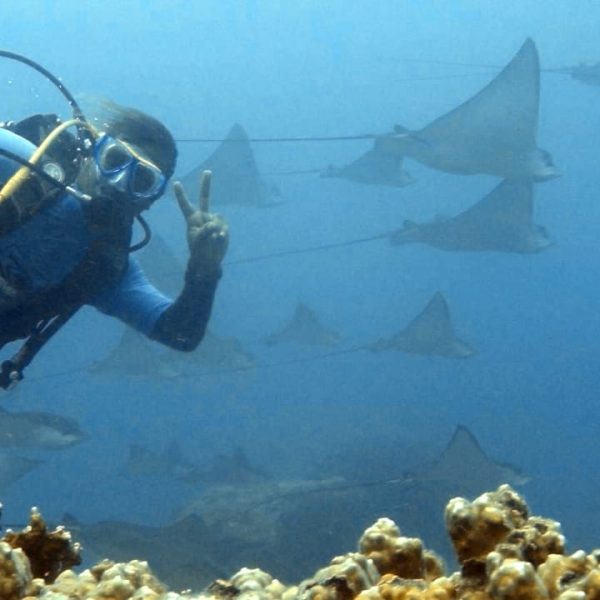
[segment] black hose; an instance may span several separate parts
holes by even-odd
[[[48,70],[38,63],[20,54],[4,50],[0,50],[0,57],[6,58],[20,62],[29,66],[41,74],[52,83],[54,84],[61,93],[67,100],[73,111],[74,118],[79,119],[84,122],[88,122],[81,108],[73,96],[62,82]],[[93,141],[91,133],[84,125],[77,126],[80,140],[84,141],[86,140]]]
[[[151,230],[147,222],[140,214],[135,217],[142,227],[144,232],[144,238],[139,242],[133,245],[129,249],[130,253],[137,251],[144,247],[150,242],[152,235]]]

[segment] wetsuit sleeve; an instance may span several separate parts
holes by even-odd
[[[159,317],[153,330],[150,335],[151,338],[175,349],[183,351],[192,351],[198,346],[204,335],[211,313],[214,297],[221,274],[220,268],[210,273],[197,274],[188,267],[186,272],[184,288],[176,300]]]
[[[161,315],[172,305],[173,301],[158,290],[149,282],[136,260],[130,257],[128,267],[123,277],[118,284],[98,296],[93,304],[99,311],[118,318],[142,333],[150,335]]]

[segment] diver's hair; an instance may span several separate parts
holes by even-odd
[[[109,135],[118,138],[139,148],[145,156],[158,166],[167,178],[171,177],[175,169],[177,154],[177,149],[175,141],[169,130],[158,120],[136,109],[119,105],[111,101],[104,100],[103,103],[106,131]]]

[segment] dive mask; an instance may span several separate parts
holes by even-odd
[[[102,134],[95,142],[93,153],[94,159],[99,171],[114,188],[129,195],[135,200],[144,203],[158,198],[163,192],[167,182],[167,178],[156,165],[143,157],[130,145],[106,134]]]

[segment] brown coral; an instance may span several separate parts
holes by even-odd
[[[547,592],[544,587],[542,582],[531,563],[511,558],[505,560],[491,573],[487,590],[490,596],[494,600],[539,600],[547,598]]]
[[[502,499],[492,494],[484,494],[472,502],[462,498],[451,499],[446,508],[445,515],[446,525],[458,559],[461,564],[469,560],[482,559],[495,548],[497,544],[505,540],[508,534],[515,526],[512,520],[512,509],[506,510],[502,501],[505,497],[506,490],[502,490]]]
[[[320,570],[310,579],[305,581],[300,585],[297,598],[303,600],[350,600],[366,589],[376,584],[379,578],[379,573],[372,560],[359,553],[350,553],[333,558],[330,565]]]
[[[559,523],[550,519],[545,519],[537,516],[533,516],[528,518],[525,524],[521,527],[512,531],[507,537],[506,542],[519,548],[522,558],[533,564],[536,567],[545,561],[552,554],[561,554],[564,552],[565,544],[564,536],[562,535]]]
[[[587,583],[594,587],[593,582],[600,577],[600,571],[598,571],[598,563],[596,559],[593,555],[587,555],[581,550],[568,556],[556,554],[550,555],[544,563],[540,565],[538,572],[551,598],[556,598],[566,589],[580,588],[587,586],[584,582],[589,575],[593,575]]]
[[[422,579],[407,579],[390,574],[382,576],[377,586],[362,593],[357,597],[357,600],[451,600],[455,598],[456,592],[455,586],[450,579],[442,577],[436,579],[429,583]]]
[[[425,552],[421,540],[402,536],[400,530],[392,520],[387,518],[381,518],[364,532],[359,541],[359,551],[372,560],[381,574],[391,573],[402,578],[432,580],[440,576],[443,572],[443,566],[440,559],[430,552]]]
[[[32,574],[37,578],[43,578],[47,583],[53,582],[61,571],[81,563],[80,550],[80,544],[72,542],[71,534],[62,526],[58,527],[53,531],[48,531],[46,524],[37,508],[33,506],[30,517],[30,524],[20,532],[7,531],[2,540],[7,543],[13,548],[20,548],[28,558]]]

